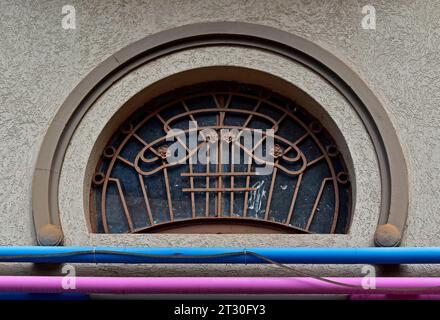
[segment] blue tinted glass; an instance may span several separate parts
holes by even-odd
[[[350,222],[351,206],[351,188],[345,163],[332,137],[305,109],[284,97],[257,86],[226,82],[214,82],[178,89],[147,102],[138,110],[134,112],[109,141],[97,168],[93,181],[91,204],[96,232],[117,233],[147,232],[176,222],[189,221],[201,223],[208,221],[261,221],[271,228],[279,227],[286,232],[319,233],[346,233]],[[264,132],[269,129],[275,129],[273,143],[271,145]],[[198,122],[196,130],[191,131],[190,121]],[[170,161],[170,154],[176,157],[180,155],[179,161]],[[270,167],[269,171],[258,174],[266,166]],[[175,135],[170,137],[171,132],[179,132],[177,140]],[[263,157],[273,155],[270,161]],[[262,129],[263,135],[255,134]]]

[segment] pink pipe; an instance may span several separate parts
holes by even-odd
[[[349,300],[440,300],[440,295],[438,294],[354,294],[349,296]]]
[[[276,277],[79,277],[73,278],[44,276],[0,276],[0,292],[58,293],[75,292],[82,293],[137,294],[377,294],[389,294],[394,292],[385,291],[379,288],[408,288],[404,291],[397,291],[393,294],[407,295],[412,294],[440,294],[440,278],[376,278],[376,289],[365,290],[361,288],[357,289],[329,283],[312,278]],[[327,279],[361,287],[363,278],[341,278],[333,277]],[[75,289],[63,289],[62,283],[69,284],[75,283]],[[412,288],[439,286],[433,290],[428,289],[415,291]]]

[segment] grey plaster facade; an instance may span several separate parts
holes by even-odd
[[[206,49],[194,49],[163,57],[135,71],[117,83],[97,101],[81,122],[72,139],[61,174],[59,202],[66,245],[86,245],[209,246],[220,243],[239,246],[369,246],[377,223],[380,191],[379,174],[371,143],[361,122],[340,95],[321,79],[305,68],[260,50],[225,47],[214,47]],[[131,97],[153,82],[178,72],[194,68],[219,65],[248,67],[278,76],[302,89],[323,106],[345,138],[353,164],[356,196],[353,224],[349,235],[303,236],[203,236],[183,237],[167,235],[94,235],[87,230],[87,190],[88,164],[99,134],[113,114]],[[410,196],[408,218],[402,246],[439,246],[440,171],[440,117],[439,58],[440,36],[439,31],[440,3],[433,1],[301,1],[85,1],[0,1],[0,8],[0,160],[0,245],[35,245],[31,206],[31,187],[36,157],[47,128],[62,103],[77,84],[101,62],[117,51],[138,40],[160,31],[191,23],[217,21],[238,21],[266,25],[298,35],[319,45],[343,61],[361,77],[383,104],[392,122],[404,151],[409,173]],[[273,274],[274,267],[204,266],[148,266],[148,274],[207,274],[232,273],[243,275],[261,273]],[[82,266],[80,273],[115,274],[120,270],[135,274],[145,274],[145,267]],[[361,7],[367,3],[375,6],[377,14],[377,30],[363,30],[361,26]],[[64,30],[61,26],[61,7],[66,4],[74,5],[77,16],[77,30]],[[361,268],[345,266],[312,267],[324,274],[359,275]],[[401,266],[400,274],[435,275],[440,271],[434,266]],[[28,267],[2,265],[0,271],[29,272]]]

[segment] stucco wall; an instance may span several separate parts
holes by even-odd
[[[0,196],[0,245],[35,245],[30,205],[31,201],[31,182],[35,160],[43,136],[51,120],[66,97],[85,75],[114,52],[150,34],[184,24],[209,21],[242,21],[267,25],[297,34],[316,43],[331,52],[355,70],[380,99],[392,120],[404,149],[409,171],[410,197],[408,226],[404,235],[403,246],[439,246],[440,213],[440,143],[438,138],[440,118],[440,76],[439,54],[440,37],[438,20],[440,5],[437,1],[412,1],[408,0],[376,1],[250,1],[109,1],[2,1],[0,3]],[[361,28],[361,7],[366,4],[374,4],[377,14],[377,29],[368,31]],[[61,7],[66,4],[75,5],[77,16],[77,30],[64,30],[61,26]],[[436,273],[434,266],[402,268],[407,271]]]

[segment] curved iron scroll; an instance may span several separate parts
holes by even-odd
[[[218,219],[218,226],[226,223],[237,224],[239,218],[272,222],[265,232],[272,233],[274,223],[281,225],[292,228],[291,232],[316,233],[345,233],[349,224],[351,191],[346,166],[332,138],[318,122],[302,108],[286,98],[257,86],[224,82],[217,82],[183,88],[165,94],[148,103],[134,114],[121,128],[104,150],[101,161],[93,179],[92,210],[96,209],[96,215],[92,215],[92,225],[97,225],[97,232],[145,232],[162,229],[157,226],[168,224],[177,221],[200,219],[195,223],[199,224],[207,218]],[[166,158],[173,142],[180,145],[183,151],[181,158],[173,162]],[[262,133],[269,129],[273,130],[273,140],[269,146],[267,135],[252,136],[253,131],[258,130]],[[224,233],[225,229],[217,230],[211,220],[208,229],[197,228],[197,232]],[[264,160],[255,154],[259,147],[271,156]],[[207,161],[201,164],[196,154],[204,151],[208,156]],[[240,133],[251,138],[252,147],[246,146]],[[191,133],[200,139],[192,146],[188,140]],[[179,128],[180,135],[170,135],[172,128]],[[255,169],[263,167],[268,169],[263,173]],[[197,123],[199,127],[190,128],[190,123]],[[238,154],[233,164],[232,158],[233,154]],[[182,233],[190,231],[180,227]],[[242,227],[240,232],[247,232],[246,228]],[[251,227],[248,232],[255,232]]]

